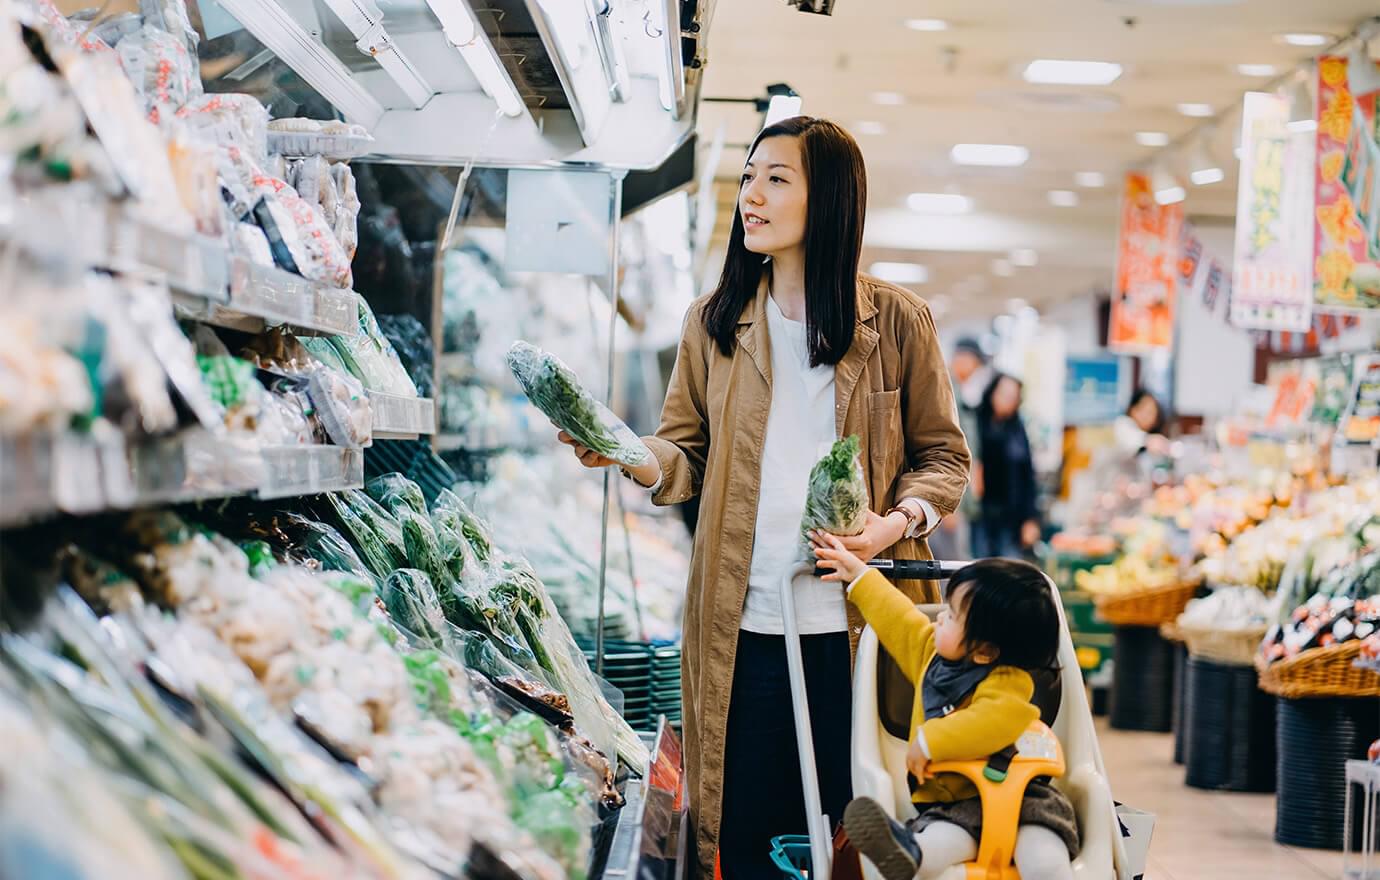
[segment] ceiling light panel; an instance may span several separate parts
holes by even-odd
[[[869,268],[869,273],[883,280],[898,284],[923,284],[929,279],[929,272],[927,267],[919,264],[903,262],[875,262]]]
[[[1238,74],[1249,77],[1262,78],[1272,77],[1278,74],[1278,69],[1275,65],[1258,63],[1245,63],[1236,65],[1235,69]]]
[[[915,18],[906,20],[906,25],[910,30],[922,32],[940,32],[947,31],[950,26],[948,22],[942,19],[924,18]]]
[[[855,124],[855,129],[859,135],[878,136],[886,134],[887,129],[883,123],[875,121],[861,121]]]
[[[1168,134],[1164,132],[1154,131],[1141,131],[1136,133],[1135,138],[1137,143],[1146,147],[1162,147],[1167,146],[1170,142],[1170,138]]]
[[[1085,188],[1099,188],[1105,186],[1106,182],[1105,176],[1103,173],[1095,171],[1082,171],[1075,174],[1075,183],[1079,186]]]
[[[1048,194],[1048,199],[1051,205],[1056,207],[1069,208],[1076,207],[1079,203],[1079,197],[1076,192],[1069,190],[1051,190]]]
[[[962,195],[946,193],[913,193],[907,199],[907,205],[914,212],[924,214],[955,215],[968,213],[973,210],[974,204],[972,199]]]
[[[1277,36],[1278,41],[1290,46],[1308,48],[1319,48],[1327,45],[1335,39],[1331,35],[1311,32],[1294,32],[1281,34]]]
[[[872,92],[871,99],[874,104],[885,106],[898,106],[906,104],[906,97],[901,93],[889,91]]]
[[[1206,118],[1214,115],[1214,110],[1211,104],[1186,102],[1177,104],[1176,109],[1182,115],[1195,118]]]
[[[1039,84],[1084,85],[1108,85],[1119,79],[1123,71],[1122,66],[1113,62],[1046,59],[1040,59],[1031,62],[1024,70],[1023,77],[1027,82]]]
[[[995,167],[1018,167],[1025,164],[1029,158],[1029,151],[1026,147],[1018,145],[990,144],[957,144],[951,149],[950,157],[954,164]]]

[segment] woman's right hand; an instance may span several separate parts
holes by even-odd
[[[558,431],[557,439],[574,450],[576,456],[585,467],[592,469],[599,469],[617,465],[618,463],[580,444],[565,431]]]
[[[592,469],[600,469],[612,466],[622,466],[620,463],[606,457],[599,453],[580,444],[564,430],[559,430],[557,437],[558,441],[572,448],[580,462],[586,467]],[[661,478],[661,466],[655,457],[651,457],[647,464],[627,469],[634,481],[646,489],[656,485]]]

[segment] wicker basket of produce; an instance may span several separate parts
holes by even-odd
[[[1179,623],[1177,627],[1190,655],[1226,665],[1252,666],[1260,649],[1260,644],[1269,627],[1264,626],[1235,629],[1211,627],[1200,627]]]
[[[1354,640],[1339,644],[1303,651],[1294,656],[1268,664],[1262,656],[1256,658],[1260,687],[1267,692],[1277,696],[1292,699],[1311,697],[1380,697],[1380,675],[1369,669],[1359,667],[1355,664],[1362,651],[1362,641]]]
[[[1094,596],[1099,616],[1114,625],[1158,627],[1176,620],[1187,604],[1199,589],[1201,581],[1196,579],[1174,581],[1163,585]]]

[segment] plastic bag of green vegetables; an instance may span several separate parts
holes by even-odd
[[[365,485],[365,491],[369,496],[398,519],[402,510],[407,509],[423,516],[428,516],[427,506],[421,489],[416,483],[401,474],[391,473],[372,478]]]
[[[358,297],[358,324],[355,333],[329,337],[330,342],[349,372],[359,379],[368,390],[414,398],[418,396],[416,387],[407,373],[392,345],[380,330],[372,310],[363,297]]]
[[[552,422],[582,445],[612,460],[631,467],[643,465],[652,459],[650,451],[625,423],[592,397],[579,382],[573,371],[556,357],[520,339],[510,349],[507,356],[507,364],[527,396]]]
[[[814,466],[809,477],[805,508],[801,525],[802,537],[808,547],[810,531],[821,530],[838,535],[856,535],[863,530],[869,508],[869,495],[860,458],[860,440],[855,434],[834,443],[832,450]]]
[[[289,514],[284,518],[285,528],[292,542],[287,551],[289,560],[325,570],[343,572],[367,578],[372,582],[374,576],[349,541],[335,528],[327,524],[296,514]]]
[[[451,490],[445,489],[438,494],[432,508],[432,518],[439,532],[442,528],[459,532],[468,544],[475,558],[481,563],[487,563],[493,554],[493,541],[491,529],[472,509]]]
[[[425,573],[414,569],[403,568],[394,572],[384,583],[382,598],[389,615],[397,626],[416,637],[423,644],[437,648],[445,646],[448,641],[448,631],[446,619],[431,581]]]
[[[353,545],[371,573],[380,579],[385,579],[395,570],[406,566],[407,558],[399,525],[387,512],[361,491],[352,490],[347,492],[327,494],[326,499],[340,523],[351,538]]]

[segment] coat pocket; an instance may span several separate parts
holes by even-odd
[[[898,475],[899,464],[903,456],[904,438],[902,433],[899,390],[870,392],[869,399],[869,459],[874,485],[890,486]]]

